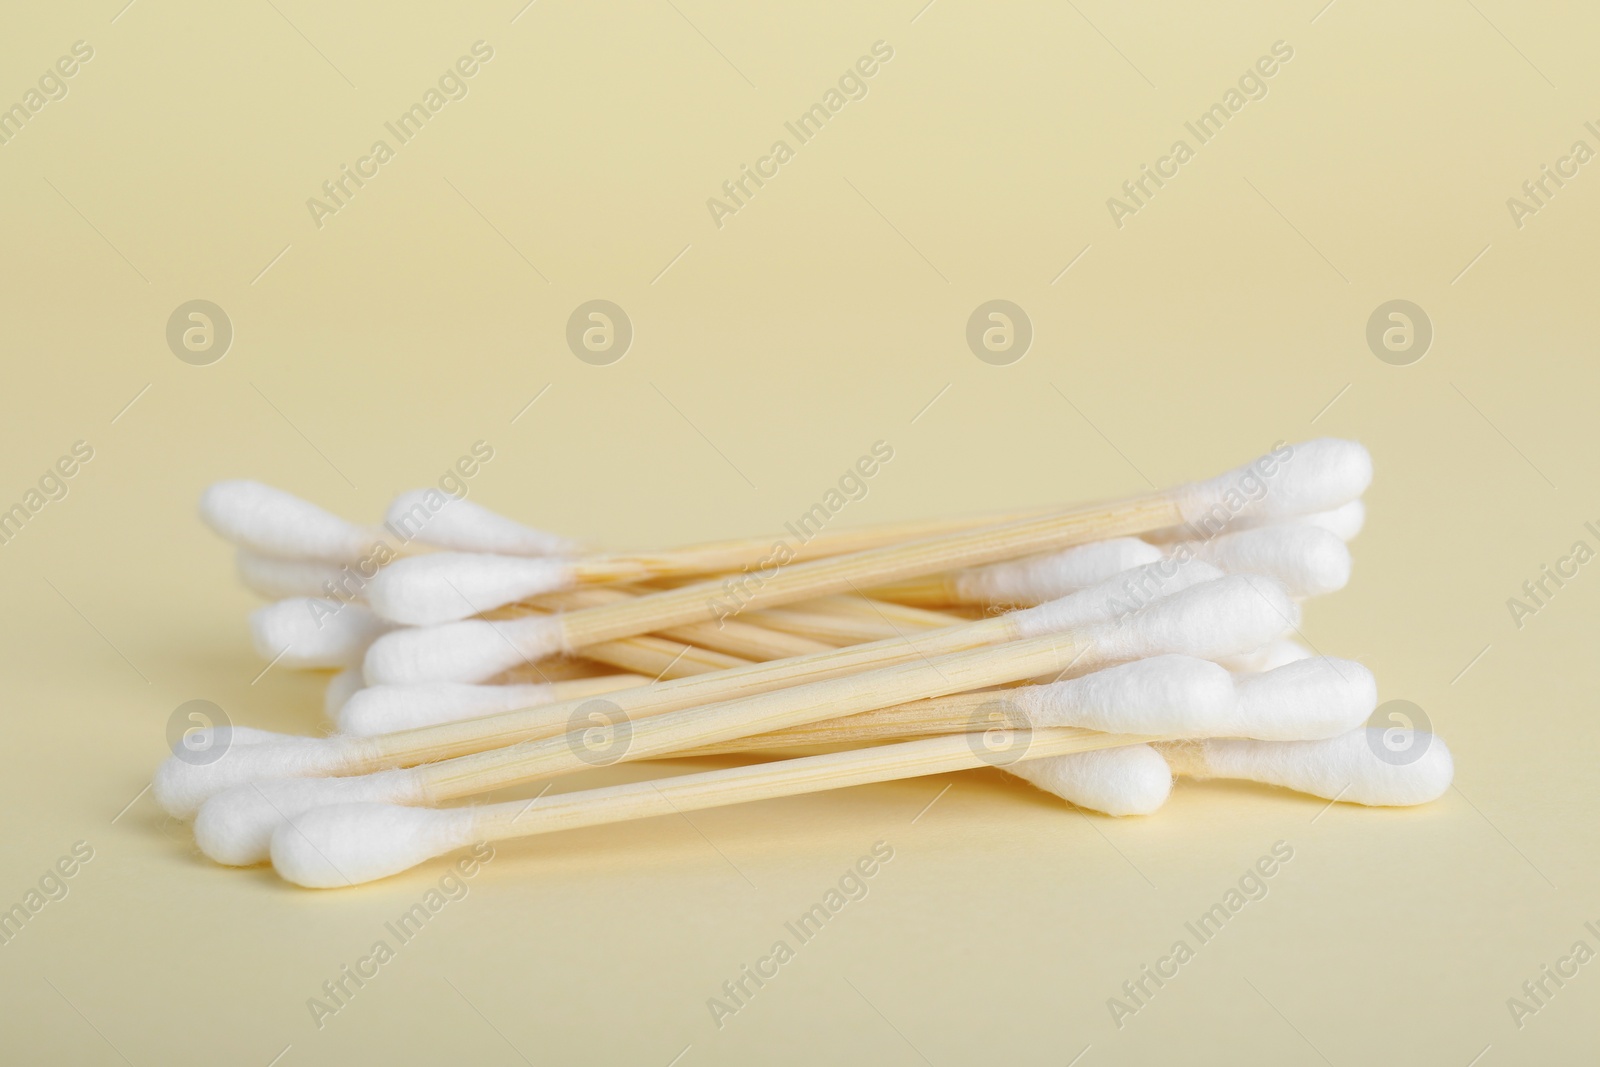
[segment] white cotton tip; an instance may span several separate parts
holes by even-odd
[[[1172,789],[1172,772],[1162,755],[1149,745],[1140,744],[1017,762],[1006,767],[1009,772],[1080,807],[1116,816],[1151,814],[1163,805]]]
[[[1353,540],[1361,531],[1364,526],[1366,515],[1366,507],[1363,500],[1357,498],[1338,508],[1305,516],[1297,521],[1326,530],[1346,542]]]
[[[406,539],[457,551],[523,556],[570,555],[582,550],[576,543],[554,534],[529,527],[463,498],[455,498],[436,489],[423,489],[401,493],[390,506],[385,520],[390,529]]]
[[[320,597],[327,595],[330,582],[335,589],[345,585],[346,573],[343,565],[313,560],[296,560],[265,556],[240,548],[236,554],[236,569],[242,585],[259,595],[273,600],[299,596]]]
[[[1185,548],[1197,558],[1211,563],[1229,573],[1249,573],[1265,575],[1281,582],[1293,597],[1302,598],[1324,595],[1342,589],[1349,581],[1352,563],[1350,551],[1339,537],[1319,527],[1296,523],[1284,523],[1222,534],[1207,541],[1186,542],[1175,549],[1180,559]]]
[[[1209,659],[1240,654],[1279,638],[1299,622],[1299,608],[1279,583],[1257,575],[1233,575],[1198,584],[1173,595],[1149,601],[1116,621],[1096,627],[1092,635],[1099,654],[1108,659],[1131,660],[1169,652]]]
[[[1265,519],[1241,515],[1228,525],[1227,530],[1236,531],[1291,524],[1315,527],[1328,531],[1346,542],[1353,540],[1365,525],[1366,507],[1363,500],[1355,499],[1337,508],[1284,518],[1270,517]],[[1182,540],[1193,536],[1194,531],[1187,527],[1178,527],[1145,535],[1156,541]]]
[[[1063,681],[1008,690],[1006,694],[1033,727],[1074,726],[1114,733],[1203,736],[1234,712],[1237,701],[1234,680],[1227,670],[1210,661],[1181,655],[1157,655]]]
[[[1199,764],[1192,773],[1197,777],[1240,778],[1278,786],[1321,797],[1374,806],[1402,806],[1426,803],[1442,796],[1453,780],[1453,759],[1444,741],[1432,733],[1412,733],[1409,748],[1401,757],[1378,755],[1387,752],[1381,728],[1360,727],[1330,739],[1303,741],[1212,740],[1198,743],[1199,754],[1185,757]]]
[[[360,664],[369,646],[392,626],[361,605],[323,598],[289,598],[253,611],[249,618],[253,643],[257,653],[265,659],[293,668],[340,668]]]
[[[1215,534],[1238,520],[1251,523],[1291,518],[1334,509],[1360,497],[1370,483],[1373,469],[1370,454],[1358,443],[1329,437],[1291,445],[1284,445],[1246,465],[1209,480],[1175,490],[1184,520],[1204,533]]]
[[[1308,740],[1330,738],[1347,732],[1365,723],[1377,705],[1377,685],[1370,671],[1356,661],[1320,657],[1295,662],[1259,674],[1243,674],[1236,677],[1237,705],[1233,715],[1210,734],[1267,740]]]
[[[348,734],[367,736],[476,718],[539,705],[551,701],[551,686],[546,684],[481,685],[451,682],[426,682],[413,685],[380,685],[367,688],[353,695],[340,711],[336,720],[339,730]]]
[[[495,622],[471,620],[426,627],[404,628],[387,633],[373,641],[364,658],[363,673],[369,685],[412,684],[431,681],[481,682],[525,662],[534,662],[563,650],[559,617],[531,617]]]
[[[214,483],[203,492],[198,506],[202,520],[222,537],[239,546],[261,554],[291,559],[318,560],[339,563],[362,556],[376,540],[374,532],[349,522],[297,496],[255,481],[233,480]]]
[[[261,741],[233,744],[210,762],[199,762],[187,754],[176,754],[163,761],[152,780],[152,794],[160,807],[169,814],[181,818],[192,818],[205,800],[226,789],[260,780],[310,776],[336,770],[350,754],[350,749],[336,739],[283,736]]]
[[[1123,537],[1080,545],[1058,552],[958,571],[951,577],[956,599],[962,603],[990,603],[1032,605],[1065,596],[1108,580],[1132,568],[1158,561],[1163,557],[1159,549],[1137,538]]]
[[[415,771],[404,769],[347,777],[282,779],[257,782],[229,789],[209,798],[199,809],[194,822],[194,837],[202,852],[218,863],[233,866],[248,866],[268,861],[273,833],[288,821],[314,807],[353,802],[420,803],[425,799]]]
[[[193,730],[186,734],[187,742],[194,751],[208,752],[214,745],[228,746],[235,744],[248,745],[287,740],[291,741],[299,739],[299,735],[288,734],[232,724],[223,725],[219,724]]]
[[[366,596],[374,611],[383,618],[412,625],[430,625],[463,619],[541,594],[572,588],[576,573],[568,560],[534,559],[468,553],[442,552],[399,560],[380,571],[367,586]]]
[[[350,667],[342,670],[329,679],[324,692],[324,714],[329,721],[337,723],[341,710],[353,695],[365,686],[363,674],[359,667]]]
[[[1170,596],[1197,585],[1221,579],[1222,572],[1210,564],[1195,559],[1181,564],[1175,560],[1161,560],[1135,567],[1075,593],[1009,615],[1022,637],[1030,637],[1113,621],[1130,612],[1139,605],[1158,598]]]
[[[1312,658],[1315,653],[1292,639],[1279,639],[1245,654],[1220,658],[1218,662],[1231,671],[1237,673],[1256,673],[1272,670],[1290,663]]]
[[[397,874],[430,858],[472,843],[473,819],[472,808],[434,809],[375,803],[350,803],[310,809],[274,832],[269,850],[275,870],[287,881],[310,888],[333,888],[358,884]]]

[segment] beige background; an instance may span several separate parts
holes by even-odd
[[[8,1061],[147,1064],[879,1062],[883,1063],[1592,1063],[1600,964],[1589,965],[1519,1030],[1505,1003],[1598,920],[1594,563],[1518,631],[1504,603],[1596,520],[1594,293],[1600,174],[1591,163],[1519,230],[1505,202],[1600,119],[1593,15],[1487,0],[1409,4],[1066,5],[575,3],[417,5],[99,1],[14,12],[0,41],[0,102],[12,103],[78,39],[95,55],[0,154],[6,417],[0,421],[0,501],[9,507],[80,438],[95,457],[0,554],[6,704],[0,901],[9,906],[80,839],[96,856],[0,955]],[[866,522],[1106,496],[1213,473],[1286,438],[1359,437],[1378,464],[1352,585],[1306,614],[1316,648],[1365,660],[1391,697],[1421,705],[1457,754],[1459,787],[1423,811],[1369,811],[1247,786],[1182,784],[1157,818],[1087,818],[992,771],[901,783],[511,844],[320,1032],[305,1002],[438,880],[441,864],[358,891],[315,894],[209,864],[140,791],[163,754],[166,718],[184,700],[210,698],[241,722],[310,733],[320,727],[320,680],[262,667],[250,650],[229,552],[194,519],[196,494],[213,478],[256,476],[355,517],[375,517],[395,491],[431,482],[477,439],[496,448],[471,494],[540,526],[630,547],[778,530],[879,438],[896,456],[840,522]],[[1279,839],[1296,853],[1254,903],[1119,1031],[1105,1003]],[[705,1004],[880,839],[896,853],[854,904],[719,1031]],[[704,203],[880,39],[895,55],[833,122],[719,230]],[[304,203],[480,39],[495,58],[321,230]],[[1268,87],[1120,230],[1105,204],[1280,39],[1295,50]],[[597,296],[622,304],[638,332],[627,358],[607,368],[580,363],[562,339],[570,311]],[[1006,368],[979,363],[962,339],[968,314],[992,297],[1020,303],[1037,330],[1027,357]],[[221,304],[237,330],[231,351],[211,367],[180,363],[163,340],[172,309],[196,297]],[[1389,367],[1366,348],[1367,316],[1395,297],[1426,308],[1437,336],[1421,363]]]

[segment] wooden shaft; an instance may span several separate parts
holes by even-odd
[[[534,684],[593,677],[613,673],[614,667],[596,660],[563,657],[542,660],[535,664],[525,663],[495,676],[487,684]]]
[[[753,660],[742,656],[697,646],[688,642],[656,635],[642,634],[631,637],[599,643],[583,649],[583,659],[658,679],[676,679],[749,665]],[[511,677],[538,682],[551,680],[547,675],[560,673],[562,662],[580,662],[572,659],[552,659],[533,663],[524,663],[502,673],[501,677]],[[484,616],[491,619],[519,618],[543,613],[520,607],[512,611],[501,610]]]
[[[803,542],[794,536],[776,535],[706,543],[656,552],[598,554],[584,558],[579,565],[598,576],[615,572],[619,577],[584,580],[638,580],[638,576],[662,579],[704,576],[759,566],[772,557],[777,542],[786,543],[791,562],[810,561],[837,555],[849,554],[946,534],[1002,525],[1060,511],[1060,507],[1026,512],[912,521],[822,532]]]
[[[702,648],[727,653],[748,662],[764,661],[825,652],[838,646],[797,634],[768,629],[749,620],[729,619],[721,623],[703,622],[665,628],[657,632],[658,636],[696,645]],[[631,590],[605,587],[590,587],[546,595],[541,600],[555,610],[565,611],[625,602],[635,598]]]
[[[934,574],[908,579],[888,585],[881,585],[867,591],[871,597],[903,605],[935,608],[963,602],[957,590],[953,574]]]
[[[741,657],[654,635],[638,635],[629,638],[598,643],[584,648],[584,656],[633,673],[663,679],[677,679],[723,671],[749,665],[751,661]]]
[[[814,723],[722,741],[671,754],[669,758],[692,757],[829,745],[853,745],[905,738],[986,730],[994,728],[1028,729],[1029,724],[1012,698],[1010,689],[962,693],[911,702]]]
[[[561,700],[584,699],[601,694],[649,683],[650,679],[635,674],[621,673],[553,681],[549,683],[552,701]]]
[[[744,616],[744,620],[771,630],[807,636],[838,645],[880,640],[895,636],[897,631],[883,623],[818,612],[791,611],[787,609],[767,609]]]
[[[856,593],[810,599],[789,607],[824,612],[850,618],[873,619],[881,622],[886,619],[896,628],[935,628],[955,622],[959,617],[947,613],[875,599]]]
[[[944,627],[964,621],[957,616],[919,610],[912,616],[907,615],[896,605],[878,601],[858,601],[866,611],[839,611],[827,602],[831,599],[846,600],[851,598],[826,598],[821,600],[756,611],[741,617],[746,621],[767,629],[807,635],[816,639],[843,644],[880,640]]]
[[[753,661],[761,661],[820,652],[850,641],[832,642],[813,635],[804,628],[769,626],[752,613],[737,619],[728,619],[720,623],[697,623],[663,629],[658,634]],[[480,613],[479,618],[496,621],[575,610],[617,603],[655,591],[647,586],[621,584],[585,587],[549,593]],[[925,613],[944,626],[960,621],[959,617]],[[805,615],[806,619],[828,619],[822,615]],[[869,640],[892,635],[876,632]]]
[[[592,749],[587,731],[580,727],[562,735],[469,755],[419,768],[417,782],[431,802],[470,795],[536,779],[622,761],[644,759],[719,741],[1051,673],[1092,656],[1091,647],[1069,632],[1025,639],[997,647],[958,652],[702,706],[636,720],[604,704],[586,726],[611,728],[612,743],[603,749]]]
[[[837,646],[802,636],[766,629],[746,621],[727,620],[720,630],[713,622],[666,629],[655,635],[639,635],[585,647],[585,657],[657,680],[683,678],[742,666],[755,662],[826,652]],[[622,588],[593,587],[550,594],[539,598],[540,609],[523,604],[505,606],[485,616],[500,619],[618,603],[632,598],[631,590]]]
[[[987,750],[982,735],[961,734],[700,773],[484,806],[474,811],[474,834],[484,840],[497,841],[561,830],[610,823],[994,765],[1000,762],[1044,758],[1145,742],[1148,738],[1099,733],[1070,727],[1052,727],[1019,736],[1016,754],[1008,751],[999,757]]]
[[[740,611],[781,605],[804,599],[859,591],[867,586],[890,583],[906,578],[1056,549],[1095,540],[1137,533],[1182,521],[1181,511],[1170,494],[1155,494],[1108,507],[1080,509],[1008,525],[970,530],[841,556],[771,568],[775,573],[755,572],[747,576],[735,598],[720,579],[702,582],[621,602],[560,615],[563,643],[568,649],[688,623],[704,621]]]
[[[653,715],[764,692],[819,679],[846,676],[881,666],[944,653],[999,644],[1018,637],[1014,622],[1002,616],[918,635],[847,647],[815,655],[746,666],[692,678],[683,678],[610,694],[605,698],[611,706],[631,716]],[[341,771],[354,774],[451,758],[566,732],[568,720],[585,702],[567,701],[464,721],[417,728],[374,737],[345,740],[349,748]]]

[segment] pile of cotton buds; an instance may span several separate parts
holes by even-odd
[[[1121,501],[1022,514],[818,532],[803,542],[764,537],[642,553],[598,553],[434,489],[401,495],[378,527],[356,525],[289,494],[252,482],[216,483],[200,501],[203,520],[238,548],[238,573],[248,587],[274,600],[250,619],[256,648],[270,664],[326,672],[331,736],[299,737],[224,726],[175,751],[154,777],[155,797],[173,815],[193,819],[200,849],[225,865],[271,862],[286,880],[309,887],[347,886],[386,876],[460,847],[559,830],[929,774],[996,766],[1080,807],[1112,815],[1151,814],[1167,800],[1175,776],[1248,779],[1337,801],[1370,805],[1424,804],[1448,789],[1454,769],[1447,746],[1433,735],[1369,729],[1378,686],[1360,663],[1312,655],[1296,640],[1302,603],[1346,585],[1372,461],[1356,442],[1322,439],[1277,447],[1250,464],[1212,479]],[[499,803],[471,804],[471,797],[626,760],[743,756],[729,767]]]

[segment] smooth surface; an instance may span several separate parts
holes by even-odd
[[[317,1064],[380,1063],[901,1064],[1391,1063],[1589,1063],[1600,1030],[1600,962],[1590,962],[1518,1030],[1505,1002],[1581,939],[1600,951],[1600,730],[1595,719],[1600,562],[1588,563],[1517,629],[1505,601],[1582,539],[1600,551],[1593,301],[1600,180],[1593,161],[1517,229],[1505,201],[1600,123],[1592,11],[1505,3],[1167,5],[819,5],[468,3],[414,15],[383,5],[109,3],[18,8],[0,36],[0,103],[9,105],[80,38],[96,55],[0,154],[8,231],[0,258],[6,409],[0,428],[0,504],[8,507],[81,438],[95,455],[0,553],[0,654],[8,713],[0,788],[0,904],[9,907],[81,839],[95,855],[0,953],[7,1060],[86,1064]],[[599,547],[634,549],[784,532],[881,440],[894,452],[827,527],[1109,498],[1223,471],[1285,438],[1358,437],[1377,466],[1350,587],[1306,608],[1305,641],[1373,668],[1382,700],[1413,700],[1452,746],[1458,787],[1426,810],[1367,811],[1243,785],[1182,783],[1150,819],[1087,818],[997,771],[973,772],[507,843],[404,946],[384,927],[440,886],[444,862],[355,892],[313,894],[206,862],[140,791],[164,753],[167,717],[198,697],[252,726],[318,730],[320,684],[254,657],[230,551],[194,515],[200,490],[225,476],[283,485],[352,520],[376,522],[396,492],[434,484],[480,440],[495,451],[468,482],[470,499]],[[496,56],[319,231],[304,204],[480,38]],[[896,50],[853,101],[718,230],[704,204],[881,38]],[[1105,204],[1281,38],[1295,58],[1119,230]],[[236,329],[230,353],[210,367],[180,363],[164,340],[169,315],[192,298],[224,306]],[[1368,316],[1394,298],[1421,304],[1435,325],[1431,351],[1411,367],[1381,363],[1365,341]],[[1009,367],[979,362],[964,338],[969,315],[992,298],[1021,304],[1035,326],[1031,351]],[[635,337],[620,363],[590,366],[567,349],[567,318],[592,298],[626,307]],[[1207,945],[1186,931],[1282,839],[1294,855]],[[881,840],[894,856],[804,945],[787,929]],[[397,952],[319,1031],[306,1002],[383,937]],[[1183,937],[1196,955],[1118,1030],[1106,1002]],[[795,953],[719,1030],[706,1003],[782,938]],[[578,775],[559,790],[645,774],[633,767]]]

